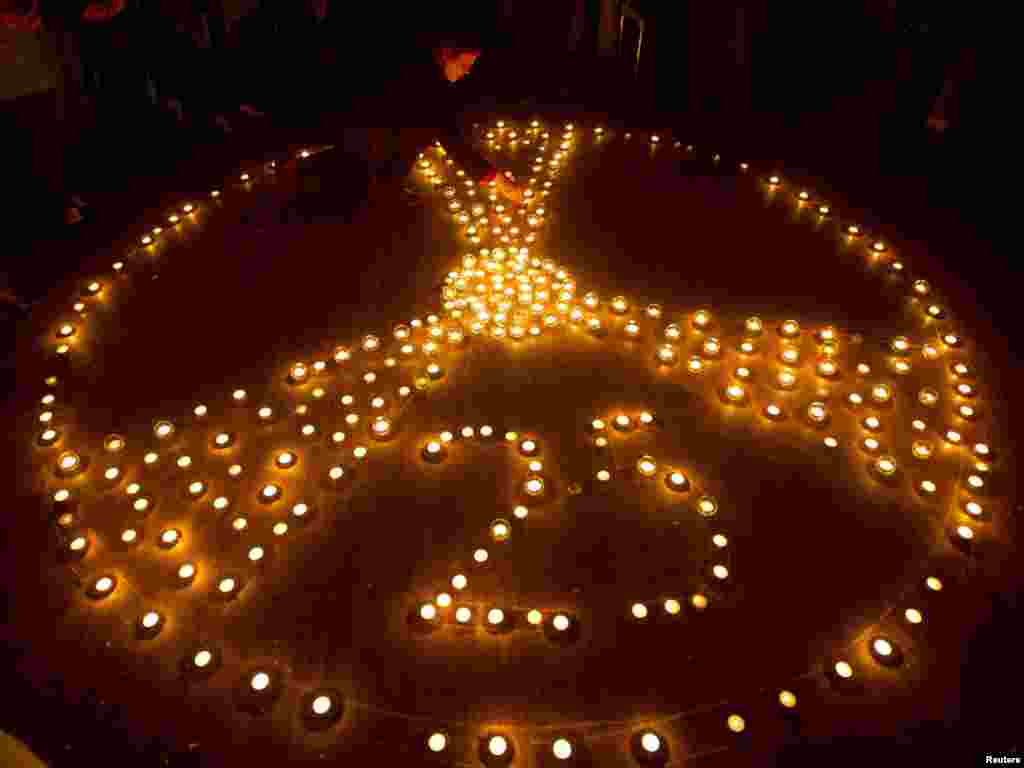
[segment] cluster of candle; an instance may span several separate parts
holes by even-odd
[[[773,430],[785,422],[833,451],[848,442],[850,459],[865,458],[870,477],[889,484],[915,474],[912,486],[921,499],[936,499],[942,486],[957,502],[950,506],[951,538],[968,553],[992,517],[981,501],[994,461],[993,449],[979,429],[984,414],[966,339],[946,322],[949,312],[936,298],[930,282],[913,278],[909,296],[925,330],[920,336],[896,335],[876,359],[867,360],[857,337],[828,326],[806,330],[797,319],[745,318],[734,335],[719,311],[705,306],[671,317],[661,304],[588,292],[578,296],[577,280],[563,266],[538,254],[549,215],[544,202],[580,144],[581,132],[570,123],[549,131],[535,121],[523,129],[500,123],[483,135],[490,150],[534,151],[522,203],[512,206],[498,199],[496,185],[482,187],[464,175],[438,146],[421,154],[415,171],[438,195],[465,255],[444,280],[438,313],[400,323],[386,336],[369,334],[316,360],[291,363],[285,376],[297,396],[328,399],[333,370],[368,362],[360,377],[366,385],[376,385],[380,370],[415,360],[418,372],[392,394],[379,393],[359,402],[353,393],[339,394],[347,431],[327,431],[311,417],[307,402],[295,406],[296,439],[326,440],[360,462],[374,443],[399,438],[402,408],[460,361],[457,351],[473,337],[487,336],[514,346],[542,336],[572,339],[579,335],[628,343],[648,356],[654,375],[679,375],[680,384],[719,401],[723,409],[745,409]],[[419,621],[469,626],[479,617],[486,628],[508,629],[522,613],[528,625],[566,633],[577,621],[569,612],[481,604],[465,600],[470,579],[460,571],[448,583],[461,600],[442,590],[415,609]],[[55,331],[57,356],[68,357],[88,336],[90,307],[107,299],[127,264],[117,260],[113,277],[89,281]],[[644,454],[628,468],[673,498],[689,494],[699,519],[712,519],[719,511],[717,501],[698,487],[689,473]],[[91,459],[66,447],[53,391],[40,399],[38,447],[57,449],[53,474],[63,482],[90,473]],[[514,519],[526,519],[532,503],[548,495],[538,439],[508,432],[503,437],[527,464],[522,503],[512,509]],[[69,556],[89,558],[96,532],[82,528],[74,510],[78,484],[53,491]],[[870,263],[906,277],[907,264],[894,256],[891,245],[851,224],[837,228],[850,247],[863,248]],[[650,411],[594,418],[588,429],[598,450],[657,420]],[[300,450],[284,449],[273,452],[274,480],[261,485],[253,501],[279,508],[287,495],[284,478],[306,459]],[[466,426],[423,441],[421,455],[425,462],[444,462],[454,441],[502,439],[494,426]],[[139,251],[151,255],[175,231],[198,216],[201,207],[189,201],[140,236]],[[103,483],[117,487],[132,473],[116,462],[127,439],[111,434],[104,442]],[[168,419],[153,424],[154,447],[142,459],[147,467],[163,462],[162,447],[179,435],[182,425]],[[645,620],[655,605],[671,616],[682,612],[679,598],[640,599],[629,608],[634,619]],[[873,637],[869,654],[879,665],[896,665],[904,652],[890,637]],[[307,716],[336,718],[342,706],[338,695],[320,691],[308,701]],[[838,221],[831,206],[806,189],[792,195],[796,207],[813,211],[818,220]],[[897,456],[885,439],[898,417],[906,417],[913,439],[907,456]],[[271,406],[252,402],[246,389],[230,392],[233,405],[254,407],[256,424],[272,423],[282,416]],[[217,512],[231,511],[230,526],[239,534],[249,529],[246,512],[228,495],[209,501]],[[88,582],[87,595],[103,600],[119,590],[119,575],[104,570]],[[159,500],[134,482],[123,487],[137,516],[149,515]],[[165,631],[170,616],[149,608],[137,621],[143,638]],[[249,580],[240,573],[212,580],[215,595],[235,598]],[[277,537],[313,512],[307,501],[289,502],[289,517],[273,525]],[[188,657],[193,671],[213,671],[221,657],[215,648],[203,647]],[[257,670],[248,679],[253,694],[273,693],[281,683],[270,670]],[[651,756],[668,749],[663,737],[651,730],[638,733],[638,750]],[[231,453],[246,436],[222,430],[211,435],[211,450]],[[170,526],[158,532],[158,547],[178,550],[189,530]],[[499,544],[513,537],[513,523],[499,516],[488,526],[488,539]],[[187,497],[199,505],[210,491],[209,479],[192,477],[185,487]],[[491,734],[486,749],[494,758],[511,754],[513,744],[507,735]],[[911,392],[907,374],[921,370],[938,374],[938,382]],[[179,586],[194,584],[200,568],[188,560],[174,571]],[[559,737],[550,744],[556,759],[573,756],[574,740]],[[345,463],[336,463],[325,472],[332,484],[347,482],[351,474]],[[435,731],[426,742],[431,753],[450,749],[449,735]],[[121,544],[137,545],[143,531],[133,522],[120,531]],[[830,670],[839,681],[856,674],[849,660],[838,659]],[[713,554],[729,552],[729,538],[717,530],[710,539]],[[789,185],[778,175],[764,180],[771,195],[785,195]],[[745,717],[729,712],[724,725],[734,734],[746,730]],[[718,583],[731,577],[726,562],[713,562],[709,575]],[[710,602],[702,590],[689,596],[688,605],[701,612]],[[920,607],[908,606],[902,615],[910,626],[924,621]],[[251,565],[263,560],[267,548],[257,543],[247,549]],[[608,483],[620,469],[610,465],[595,473],[598,484]],[[796,707],[796,694],[782,689],[777,698],[784,709]],[[191,413],[198,425],[210,418],[210,408],[200,403]],[[471,556],[480,565],[489,561],[489,550],[479,546]],[[174,460],[181,471],[193,470],[192,457],[181,455]],[[250,190],[256,171],[239,174],[238,185]],[[941,591],[941,580],[929,576],[927,590]],[[721,376],[712,387],[700,382],[709,373]],[[595,143],[608,139],[601,126],[593,130]],[[232,463],[229,478],[242,476],[243,466]],[[652,149],[664,143],[663,135],[650,134]],[[945,419],[927,418],[946,407]],[[49,376],[46,387],[57,388],[57,377]],[[357,444],[365,427],[368,444]]]
[[[717,516],[720,508],[714,497],[702,490],[701,483],[691,480],[691,474],[680,468],[661,464],[652,456],[645,454],[635,460],[631,468],[643,479],[659,478],[672,497],[688,497],[693,499],[693,509],[701,520]],[[593,419],[586,430],[600,456],[611,458],[605,449],[609,448],[611,440],[633,434],[639,429],[656,427],[660,420],[650,411],[646,410],[636,414],[618,413],[613,416],[603,415]],[[711,534],[712,562],[708,571],[716,584],[724,583],[730,576],[729,565],[719,561],[728,550],[729,538],[719,530]],[[667,615],[677,615],[682,605],[674,598],[661,599],[647,599],[632,603],[630,614],[637,620],[646,620],[649,615],[648,606],[661,603]],[[599,483],[606,484],[617,474],[627,476],[627,472],[617,472],[615,467],[603,467],[594,474]],[[705,592],[695,592],[690,599],[690,604],[696,611],[702,611],[710,604]]]

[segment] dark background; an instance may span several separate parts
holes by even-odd
[[[481,111],[588,113],[640,129],[650,126],[763,163],[776,162],[783,173],[826,179],[852,202],[944,259],[945,268],[971,284],[1016,361],[1016,269],[1013,250],[995,247],[999,225],[988,188],[1002,157],[987,140],[1008,108],[994,86],[993,39],[1001,18],[964,6],[870,1],[839,7],[785,3],[745,3],[740,33],[735,4],[633,2],[645,26],[639,67],[613,42],[602,51],[601,2],[587,0],[576,48],[568,44],[575,3],[534,2],[496,4],[490,19],[455,12],[455,26],[486,27],[494,40],[474,74]],[[33,69],[28,38],[6,35],[0,72],[8,186],[16,200],[8,212],[2,268],[6,281],[26,303],[44,297],[50,285],[76,267],[81,254],[97,252],[145,210],[211,181],[268,150],[326,137],[346,120],[346,108],[357,93],[375,90],[387,79],[388,63],[433,28],[447,25],[440,13],[419,19],[396,7],[329,10],[330,24],[314,33],[300,23],[274,25],[250,15],[234,26],[246,48],[245,67],[192,63],[191,80],[230,72],[218,88],[257,99],[267,118],[238,123],[228,141],[197,116],[201,97],[184,98],[189,116],[181,125],[135,92],[131,104],[105,99],[102,90],[85,106],[72,99],[80,85],[47,71],[46,61],[61,63],[59,47],[46,49]],[[983,596],[993,612],[964,649],[963,701],[945,720],[916,724],[905,733],[905,744],[861,742],[787,746],[777,758],[779,765],[911,761],[981,765],[984,753],[1020,754],[1016,705],[1022,682],[1016,649],[1017,594]],[[41,690],[31,690],[11,672],[24,649],[5,648],[2,726],[59,766],[100,754],[114,763],[118,741],[139,765],[188,763],[195,755],[171,755],[158,739],[143,745],[117,730],[117,707],[89,694],[76,706],[57,679]],[[90,205],[84,224],[64,228],[48,207],[69,176]],[[950,72],[961,78],[958,104],[941,136],[926,126],[932,103]],[[12,340],[23,315],[5,305],[5,331]],[[405,103],[380,119],[400,126]],[[121,37],[128,56],[139,55],[140,41]],[[617,32],[619,9],[614,1],[607,11]],[[14,380],[13,355],[5,371],[9,383]]]

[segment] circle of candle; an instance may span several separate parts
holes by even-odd
[[[645,619],[648,615],[648,608],[642,603],[634,603],[631,608],[631,612],[635,619]]]
[[[923,614],[917,609],[913,608],[909,608],[903,613],[908,623],[915,624],[919,624],[923,622]]]
[[[105,575],[96,579],[93,583],[90,591],[90,595],[95,598],[102,598],[107,596],[112,593],[116,585],[116,580],[113,576]]]
[[[462,574],[457,574],[452,578],[451,583],[455,589],[460,591],[466,587],[468,582],[466,576]]]
[[[695,328],[702,330],[708,327],[712,321],[711,313],[706,310],[702,309],[697,311],[694,315],[692,322]]]
[[[560,760],[565,760],[570,758],[573,753],[572,745],[566,738],[560,738],[555,740],[552,746],[552,750],[555,757]]]
[[[681,609],[681,606],[678,600],[671,598],[664,600],[663,607],[667,614],[674,615],[679,613]]]
[[[708,600],[705,595],[697,593],[691,597],[691,604],[696,610],[701,611],[705,609],[708,604]]]
[[[174,431],[174,425],[168,421],[158,421],[154,426],[154,433],[157,438],[162,439],[169,437]]]
[[[155,611],[148,611],[140,618],[140,624],[143,629],[151,631],[157,628],[162,619],[161,615]]]
[[[880,444],[878,440],[869,436],[862,441],[862,446],[867,452],[872,453],[878,450],[880,446]]]
[[[141,514],[145,514],[151,510],[152,504],[151,500],[146,497],[140,497],[133,502],[133,507],[135,511]]]
[[[194,498],[198,498],[204,494],[206,490],[206,484],[201,481],[194,481],[189,485],[188,490],[189,494]]]
[[[268,689],[271,684],[271,677],[265,672],[261,671],[253,674],[250,678],[250,688],[255,692],[262,692]]]
[[[690,487],[689,480],[683,472],[678,471],[674,471],[666,475],[665,481],[668,488],[674,491],[681,492],[687,491]]]
[[[651,477],[657,472],[657,465],[653,457],[645,455],[638,459],[636,465],[638,472],[645,477]]]
[[[390,434],[391,428],[391,421],[386,417],[381,416],[374,419],[371,429],[373,436],[380,438],[386,437]]]
[[[892,642],[883,637],[878,637],[873,640],[871,644],[871,653],[876,659],[882,663],[891,663],[896,654],[896,650]]]
[[[960,417],[966,420],[974,420],[977,416],[977,412],[974,407],[967,405],[960,405],[957,410]]]
[[[963,525],[956,527],[956,532],[959,538],[965,541],[971,541],[974,537],[974,531],[970,527]]]
[[[445,450],[442,444],[437,441],[429,441],[424,447],[422,451],[422,455],[427,461],[436,462],[440,461],[444,458]]]
[[[835,673],[841,678],[848,679],[853,676],[853,670],[850,664],[845,661],[837,661],[834,666]]]
[[[970,376],[972,372],[968,365],[962,362],[955,362],[950,365],[950,371],[955,378],[961,378]]]
[[[192,658],[192,663],[195,668],[200,669],[206,668],[215,660],[212,652],[206,649],[202,649],[197,651]]]
[[[456,610],[455,615],[456,621],[461,624],[466,624],[472,619],[472,610],[466,606],[461,606]]]
[[[882,456],[875,460],[875,468],[882,476],[890,477],[895,474],[897,467],[894,459],[889,456]]]
[[[265,484],[260,491],[260,499],[265,502],[269,502],[277,500],[281,494],[281,488],[274,484]]]
[[[164,549],[169,549],[174,547],[180,541],[181,535],[179,530],[175,529],[167,529],[161,533],[159,540],[160,547]]]
[[[274,535],[281,536],[288,532],[288,527],[287,523],[283,522],[278,522],[273,526],[272,531]]]
[[[702,346],[702,351],[705,356],[714,357],[721,353],[721,344],[718,339],[712,337],[707,339]]]
[[[223,594],[229,594],[235,591],[237,584],[236,580],[231,577],[223,577],[218,583],[218,590]]]
[[[828,412],[824,403],[820,402],[812,402],[807,409],[807,417],[810,422],[817,424],[823,424],[828,418]]]
[[[644,751],[650,754],[657,753],[661,748],[661,741],[658,735],[653,732],[648,731],[642,735],[640,742]]]
[[[974,517],[981,517],[984,513],[984,509],[981,504],[975,501],[967,501],[964,506],[964,510],[970,515]]]
[[[962,441],[962,435],[955,430],[949,429],[944,434],[944,439],[949,443],[953,445],[959,445]]]
[[[914,457],[921,460],[925,460],[930,458],[933,452],[931,444],[923,441],[914,441],[912,445],[912,453]]]
[[[961,383],[956,386],[956,391],[958,396],[967,398],[972,397],[976,394],[975,388],[971,385],[967,383]]]
[[[300,502],[295,504],[292,508],[292,514],[297,518],[302,518],[308,515],[309,511],[309,507],[305,502]]]
[[[659,362],[664,365],[670,365],[676,362],[677,358],[677,354],[675,348],[669,344],[665,344],[658,347],[657,356]]]
[[[613,425],[616,430],[623,432],[630,431],[633,427],[633,420],[626,414],[618,414],[613,421]]]
[[[519,443],[519,447],[520,453],[525,456],[534,456],[538,451],[537,443],[531,439],[525,439]]]
[[[717,504],[715,500],[709,496],[702,496],[697,503],[698,512],[705,517],[711,517],[717,513]]]
[[[696,356],[689,357],[687,364],[687,369],[690,373],[697,374],[702,372],[705,366],[704,360]]]
[[[543,493],[545,486],[543,479],[540,476],[532,475],[525,480],[523,488],[526,493],[531,496],[537,496]]]
[[[81,470],[83,463],[80,455],[73,451],[64,452],[58,459],[57,466],[60,474],[66,476],[70,476],[75,474]]]
[[[662,316],[663,310],[660,304],[650,304],[646,307],[645,312],[648,317],[652,319],[658,319]]]
[[[881,422],[876,416],[869,416],[862,420],[862,426],[869,431],[879,431],[881,428]]]
[[[571,621],[567,615],[563,614],[556,614],[552,620],[552,625],[556,631],[563,632],[569,628]]]
[[[279,468],[286,469],[295,466],[297,459],[296,455],[290,451],[282,451],[276,456],[275,463]]]
[[[767,405],[764,410],[765,416],[772,420],[778,420],[783,418],[784,416],[783,410],[776,404],[772,403]]]
[[[504,756],[508,749],[508,744],[506,739],[499,735],[489,737],[488,744],[488,750],[491,755],[495,757]]]
[[[779,335],[785,338],[791,339],[797,337],[800,333],[800,326],[798,322],[794,320],[786,320],[779,326]]]
[[[325,717],[331,714],[334,707],[334,703],[329,695],[321,694],[313,698],[310,704],[310,709],[313,716],[318,717]]]
[[[727,717],[727,726],[729,730],[735,733],[740,733],[745,730],[746,725],[743,717],[736,714],[732,714]]]
[[[931,591],[937,592],[942,590],[943,584],[941,580],[938,577],[930,576],[926,578],[925,583],[926,587]]]
[[[746,391],[741,384],[734,382],[726,387],[725,392],[727,399],[734,403],[740,403],[746,398]]]
[[[727,578],[729,574],[728,568],[725,565],[718,564],[712,567],[712,571],[713,575],[719,580],[723,580]]]
[[[797,348],[790,346],[785,346],[780,351],[779,357],[782,362],[788,365],[796,365],[800,360],[800,353]]]
[[[499,542],[507,540],[511,533],[511,528],[508,522],[502,519],[498,519],[491,523],[491,534],[493,539]]]
[[[629,310],[629,304],[625,297],[619,296],[612,299],[611,306],[612,311],[617,314],[622,314]]]
[[[824,378],[829,378],[833,377],[837,374],[839,369],[837,364],[833,360],[826,359],[818,362],[817,367],[817,371],[818,375]]]
[[[88,546],[88,540],[86,536],[82,535],[78,535],[69,540],[68,547],[69,552],[76,555],[83,555]]]
[[[48,428],[41,433],[38,439],[39,444],[42,446],[49,446],[54,444],[60,439],[60,435],[59,431],[51,428]]]
[[[787,690],[781,690],[778,696],[778,699],[780,703],[784,708],[791,709],[795,707],[797,703],[797,698],[793,693]]]
[[[477,563],[483,563],[487,561],[489,556],[487,550],[480,548],[475,550],[473,555],[474,559]]]
[[[447,737],[442,732],[435,732],[429,736],[427,744],[430,751],[437,753],[443,751],[447,745]]]
[[[234,464],[229,467],[228,473],[230,477],[237,478],[242,474],[243,470],[242,466],[238,464]]]
[[[500,625],[505,619],[505,613],[499,608],[493,608],[488,611],[487,617],[488,621],[491,625]]]

